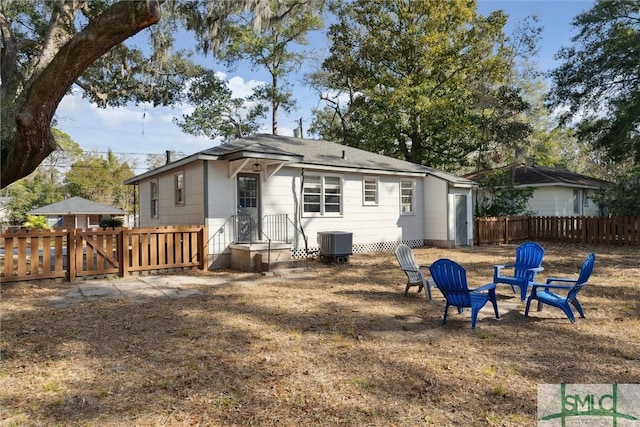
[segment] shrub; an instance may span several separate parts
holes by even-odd
[[[115,228],[122,227],[123,223],[123,220],[119,218],[104,218],[100,221],[99,226],[102,228],[110,228],[108,227]]]
[[[50,230],[51,228],[48,223],[47,218],[43,216],[28,215],[26,221],[22,225],[29,230]]]

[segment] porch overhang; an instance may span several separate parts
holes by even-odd
[[[273,154],[267,153],[260,153],[249,151],[238,151],[221,157],[222,160],[227,160],[229,165],[229,178],[233,178],[242,171],[247,169],[252,170],[254,165],[258,165],[259,169],[264,171],[263,179],[266,181],[288,163],[301,161],[304,156],[294,155]]]

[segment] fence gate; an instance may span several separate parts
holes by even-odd
[[[75,272],[76,276],[97,275],[119,273],[118,250],[122,235],[122,231],[116,232],[112,230],[97,230],[95,231],[79,231],[76,235],[75,255],[76,267]]]
[[[176,268],[198,268],[203,270],[207,259],[206,230],[203,226],[144,228],[130,230],[125,228],[93,230],[24,231],[0,233],[0,281],[4,282],[62,278],[72,281],[78,277],[112,275],[126,276],[137,271],[164,270]]]

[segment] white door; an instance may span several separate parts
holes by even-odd
[[[238,199],[237,236],[239,242],[253,242],[259,240],[260,232],[260,184],[259,175],[255,174],[239,174],[237,178]]]

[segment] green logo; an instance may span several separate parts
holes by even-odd
[[[543,426],[548,424],[539,421],[559,420],[562,427],[567,426],[567,419],[574,417],[581,417],[579,425],[608,425],[607,418],[611,421],[613,427],[618,426],[618,420],[638,421],[639,417],[623,412],[628,409],[638,411],[638,398],[640,385],[634,384],[628,384],[620,389],[618,384],[606,385],[595,384],[587,385],[570,385],[569,391],[566,384],[560,384],[560,390],[559,403],[557,397],[557,388],[552,385],[541,385],[538,389],[539,425]]]

